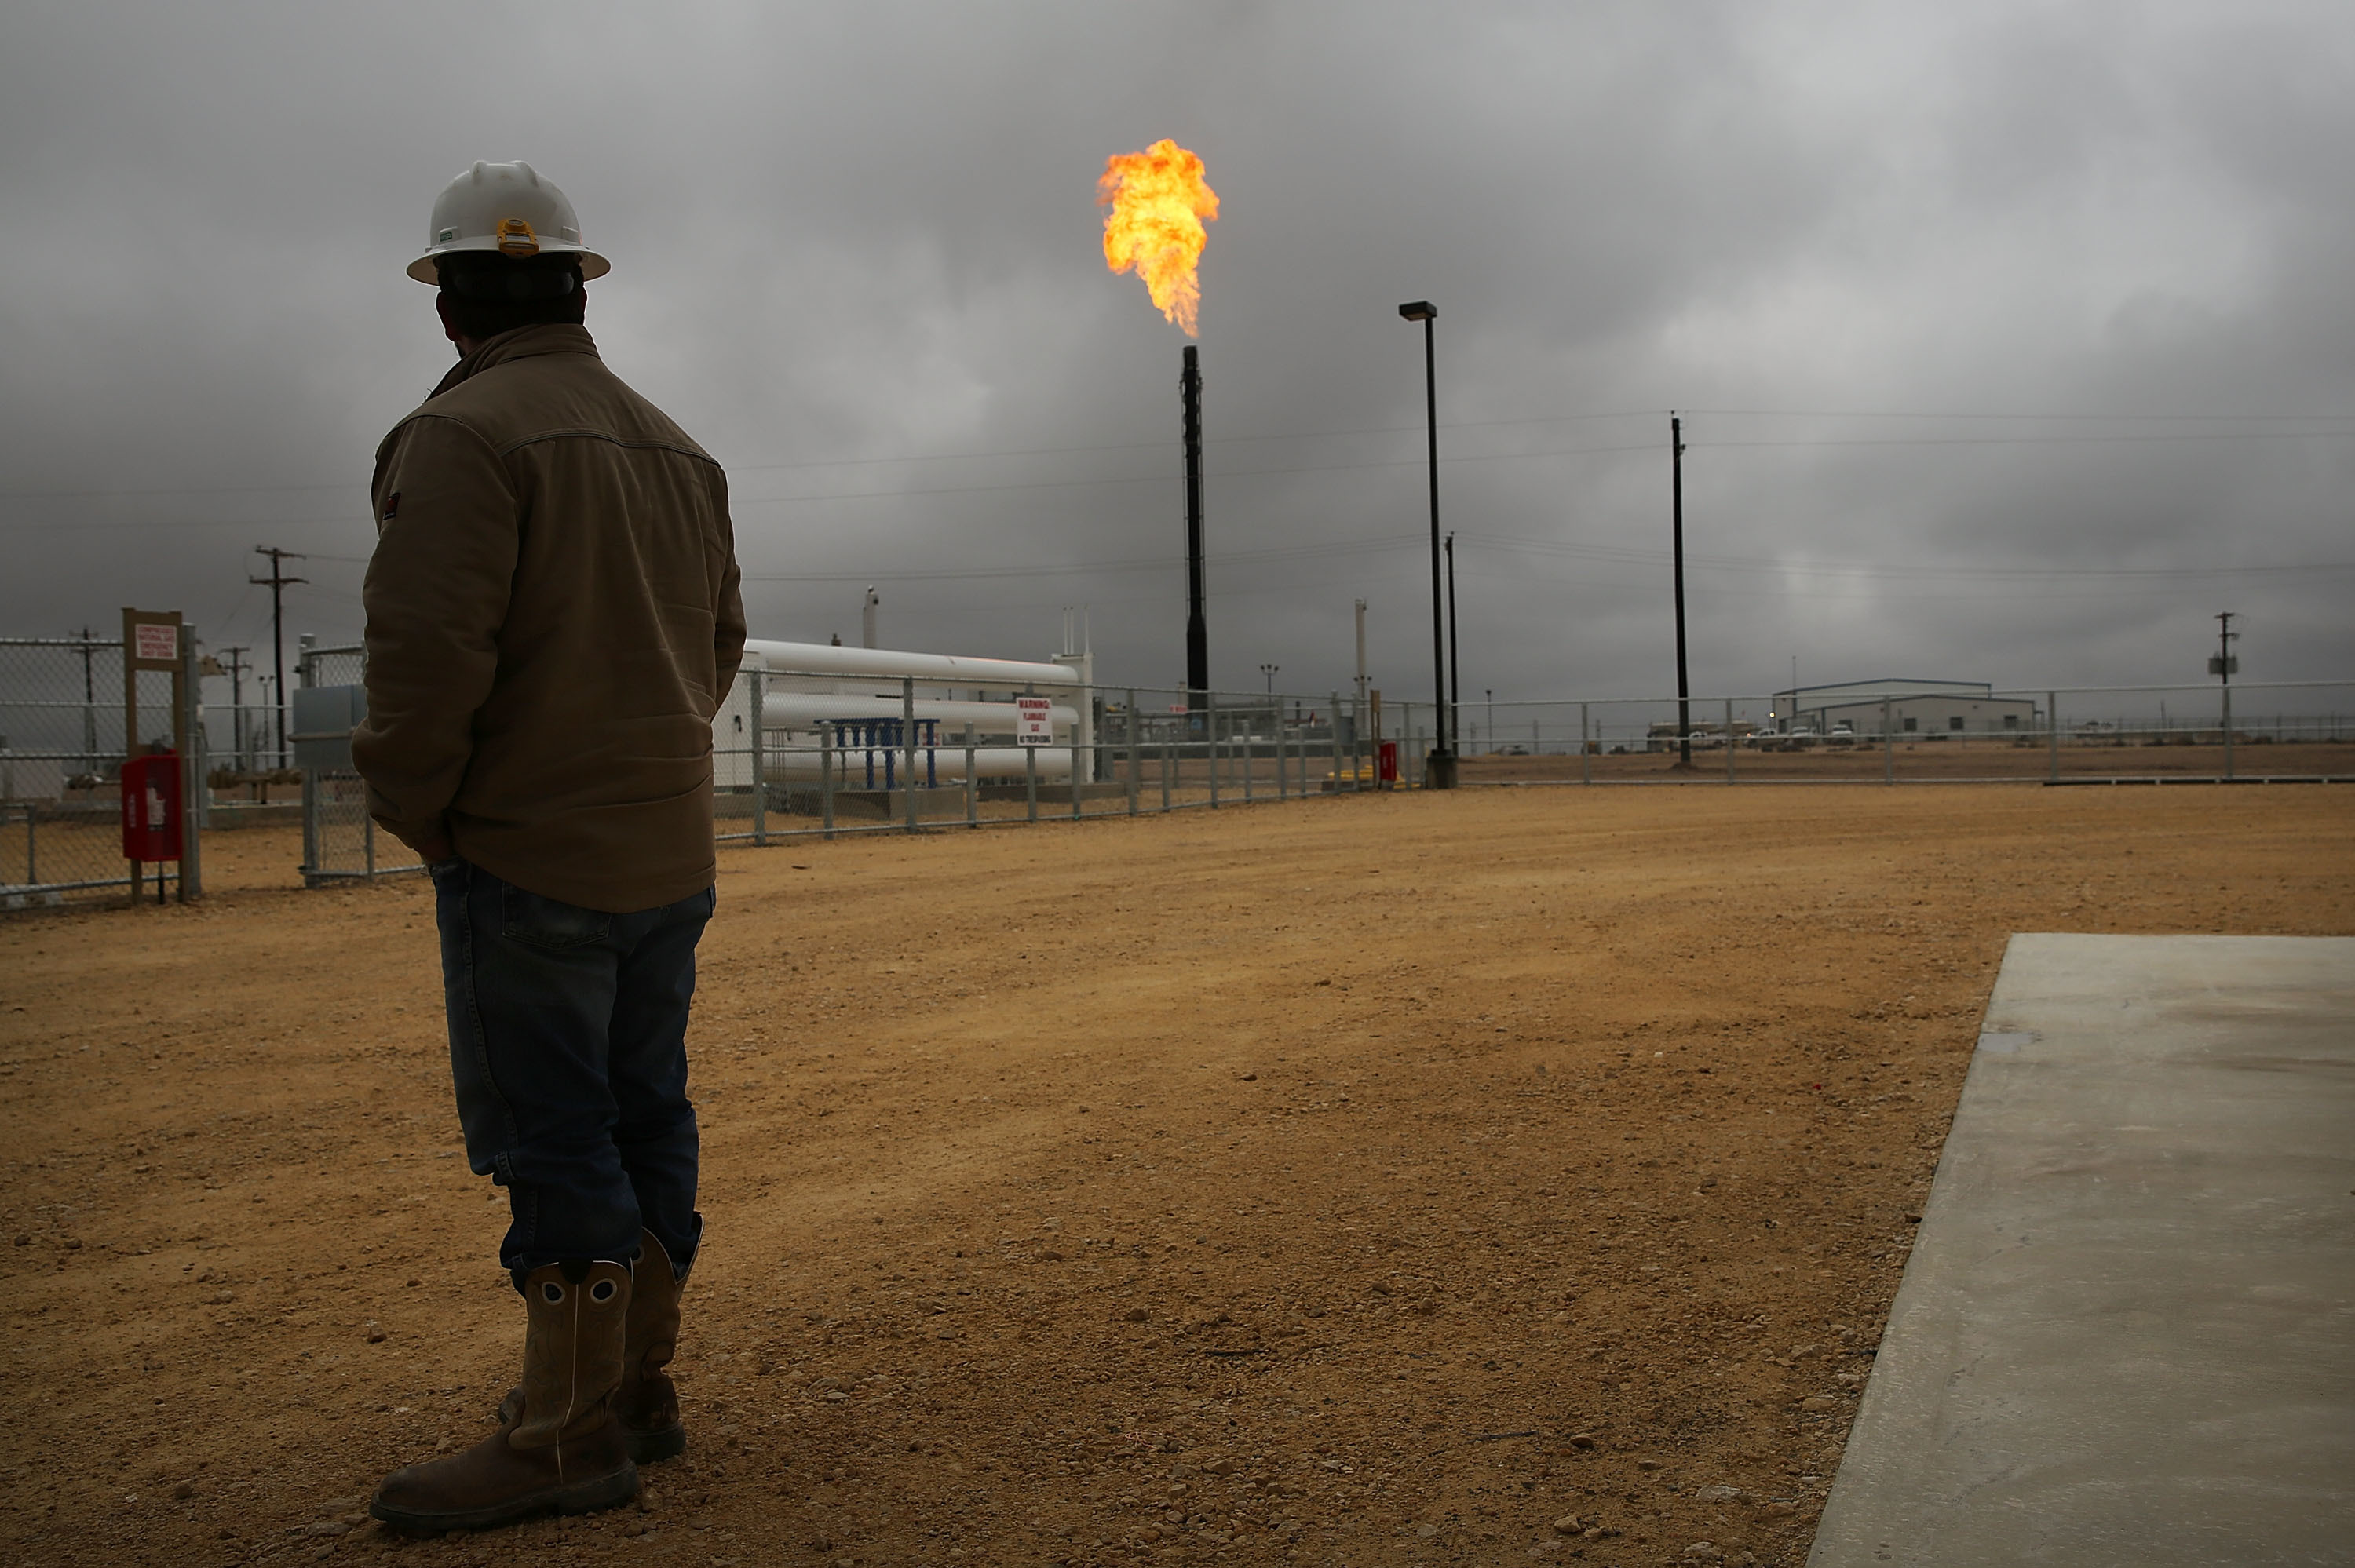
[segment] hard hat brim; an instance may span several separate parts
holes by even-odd
[[[449,253],[496,251],[500,249],[496,239],[488,236],[436,246],[410,264],[405,272],[416,281],[439,287],[437,258]],[[579,257],[582,281],[595,281],[610,271],[610,262],[602,256],[583,247],[542,240],[538,255],[570,255]]]

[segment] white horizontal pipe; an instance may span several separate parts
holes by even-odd
[[[900,693],[853,694],[816,694],[772,690],[763,696],[762,725],[767,730],[809,729],[825,721],[839,719],[900,719],[904,716],[904,699]],[[937,721],[942,726],[941,742],[946,745],[954,734],[961,740],[962,726],[971,722],[981,735],[1013,735],[1018,729],[1018,708],[1012,704],[966,702],[919,696],[914,701],[914,715],[918,721]],[[1075,708],[1057,705],[1050,708],[1051,721],[1058,726],[1071,726],[1079,716]]]
[[[1040,782],[1067,783],[1073,765],[1071,747],[1041,747],[1028,748],[1018,747],[979,747],[975,749],[975,772],[977,777],[1021,779],[1027,771],[1026,751],[1036,751]],[[772,750],[766,771],[771,780],[815,784],[821,777],[821,753],[797,747],[790,750]],[[935,748],[917,747],[916,758],[917,779],[925,778],[928,758],[932,760],[932,776],[940,781],[964,779],[965,752],[962,746],[943,745]],[[835,749],[833,766],[837,789],[864,789],[868,749],[855,746]],[[877,788],[884,777],[883,755],[890,753],[895,787],[905,787],[900,773],[906,757],[901,747],[874,747]]]
[[[855,677],[913,678],[941,683],[994,689],[1015,689],[1028,685],[1078,686],[1083,683],[1078,668],[1050,662],[1034,662],[749,639],[745,644],[744,667],[790,673],[799,673]]]

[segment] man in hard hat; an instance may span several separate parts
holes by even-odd
[[[698,1245],[698,1139],[684,1047],[698,940],[714,907],[710,719],[736,673],[745,636],[723,471],[678,427],[606,369],[583,325],[586,281],[607,272],[607,260],[584,247],[570,203],[527,164],[475,164],[434,203],[431,243],[408,275],[439,287],[438,312],[460,363],[379,447],[373,492],[379,539],[366,578],[368,716],[352,747],[374,818],[426,860],[435,885],[456,1105],[472,1168],[508,1190],[511,1220],[499,1253],[526,1304],[524,1369],[494,1435],[464,1452],[397,1471],[381,1484],[370,1511],[416,1532],[498,1525],[542,1512],[610,1507],[636,1491],[635,1460],[676,1455],[686,1443],[669,1377],[681,1288]]]

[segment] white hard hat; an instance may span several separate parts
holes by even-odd
[[[452,252],[496,252],[517,258],[542,255],[577,254],[582,281],[597,279],[611,270],[606,259],[582,246],[573,206],[555,185],[538,175],[527,163],[475,163],[441,192],[432,208],[431,242],[424,254],[407,267],[407,275],[423,283],[439,283],[436,257]]]

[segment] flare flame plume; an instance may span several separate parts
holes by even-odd
[[[1133,270],[1146,281],[1155,306],[1189,336],[1196,336],[1199,292],[1197,266],[1206,240],[1205,223],[1218,218],[1219,199],[1204,180],[1204,163],[1198,155],[1165,138],[1142,152],[1112,155],[1098,183],[1098,203],[1106,207],[1103,246],[1107,266],[1115,272]]]

